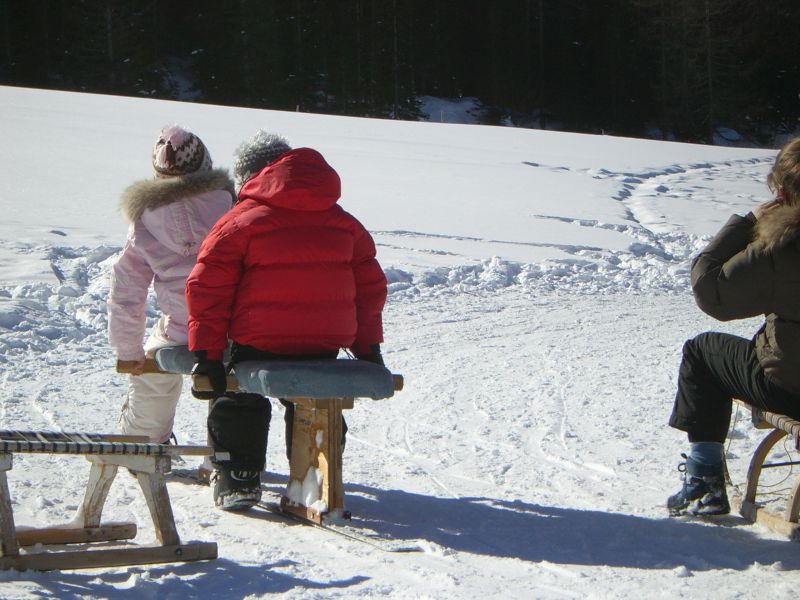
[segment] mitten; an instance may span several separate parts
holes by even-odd
[[[194,397],[203,399],[216,398],[224,395],[227,390],[227,373],[224,364],[221,360],[208,360],[205,351],[195,351],[196,362],[191,372],[192,376],[197,375],[203,375],[207,376],[212,388],[212,392],[196,390],[193,386],[192,393]]]
[[[380,344],[371,344],[370,347],[370,354],[360,355],[356,356],[357,359],[367,361],[383,366],[385,365],[381,352]]]

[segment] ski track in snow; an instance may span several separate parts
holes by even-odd
[[[133,588],[143,597],[237,597],[282,594],[286,597],[419,597],[414,590],[429,589],[431,598],[456,597],[471,589],[503,589],[509,597],[573,598],[623,596],[661,588],[665,598],[691,594],[692,585],[725,573],[726,586],[716,588],[715,598],[754,596],[767,587],[774,598],[795,596],[800,562],[795,546],[736,519],[730,528],[664,517],[663,500],[680,484],[675,469],[684,440],[666,427],[683,340],[709,328],[750,336],[757,321],[719,325],[697,311],[688,292],[688,260],[705,240],[679,231],[662,231],[663,220],[641,201],[654,194],[681,193],[684,183],[746,172],[763,179],[763,160],[675,166],[642,174],[584,170],[589,177],[616,179],[631,224],[612,224],[549,216],[582,227],[612,228],[632,238],[629,252],[612,252],[590,247],[560,247],[579,259],[524,265],[491,257],[478,263],[413,271],[395,266],[386,269],[391,288],[385,315],[387,365],[406,376],[406,389],[388,402],[361,401],[347,416],[350,427],[345,464],[347,503],[360,522],[401,540],[416,540],[424,550],[417,554],[378,556],[367,547],[263,513],[229,514],[213,509],[208,489],[175,481],[168,484],[181,537],[218,541],[221,559],[215,563],[27,575],[0,572],[0,596],[5,582],[14,582],[19,597],[120,597]],[[116,247],[78,248],[15,244],[16,253],[44,255],[51,265],[53,280],[0,287],[0,360],[3,365],[0,411],[4,428],[112,431],[125,394],[126,380],[115,374],[106,339],[105,295]],[[75,458],[19,456],[9,477],[18,522],[38,526],[71,520],[81,496],[84,473]],[[122,472],[110,493],[105,519],[137,521],[143,539],[154,536],[146,506],[133,478]],[[181,443],[205,443],[205,403],[193,401],[184,389],[175,429]],[[278,404],[271,431],[265,489],[279,494],[287,472]],[[732,442],[731,472],[741,481],[756,435],[744,422]],[[401,244],[403,238],[428,234],[391,230],[381,233]],[[321,553],[346,557],[339,561],[322,560]],[[149,326],[157,313],[151,296]],[[477,563],[493,567],[476,573]]]

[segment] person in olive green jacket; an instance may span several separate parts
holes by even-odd
[[[668,499],[667,506],[671,514],[715,515],[728,513],[730,509],[724,482],[723,445],[730,423],[733,398],[741,399],[754,406],[800,419],[800,141],[798,137],[780,150],[766,182],[775,198],[758,206],[746,216],[733,215],[707,246],[693,261],[691,275],[693,292],[698,306],[709,315],[722,321],[766,315],[765,321],[752,340],[715,332],[703,333],[685,343],[679,372],[677,393],[669,425],[687,433],[692,450],[678,469],[684,472],[683,488]]]

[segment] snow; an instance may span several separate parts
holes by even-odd
[[[689,260],[732,213],[742,213],[769,196],[764,181],[775,152],[483,126],[348,118],[0,87],[0,157],[5,183],[0,188],[0,417],[3,428],[113,432],[126,389],[107,344],[105,303],[111,265],[125,238],[126,226],[118,212],[119,195],[131,182],[149,176],[150,147],[163,124],[178,123],[198,132],[219,166],[229,167],[234,147],[260,127],[286,136],[293,145],[317,147],[343,177],[343,207],[357,215],[373,234],[391,286],[384,319],[386,364],[405,377],[405,389],[387,401],[360,400],[346,415],[349,427],[344,464],[345,494],[356,525],[420,546],[420,553],[388,553],[262,512],[226,513],[213,508],[210,489],[173,479],[169,489],[181,539],[218,542],[220,559],[208,562],[46,573],[0,572],[0,598],[126,598],[134,588],[140,597],[179,598],[474,598],[502,592],[509,598],[795,598],[800,581],[797,545],[733,515],[719,524],[667,517],[662,505],[680,484],[677,468],[685,437],[667,427],[683,340],[709,328],[750,337],[759,320],[718,324],[696,309],[689,290]],[[17,524],[41,526],[70,522],[81,499],[89,468],[77,457],[17,455],[9,478]],[[112,487],[104,518],[137,521],[142,544],[155,541],[147,509],[134,479],[122,472]],[[282,493],[287,478],[280,405],[275,403],[264,490]],[[205,403],[194,401],[185,388],[174,430],[181,443],[205,443]],[[739,414],[728,447],[733,479],[743,481],[749,454],[761,435]],[[185,468],[201,461],[187,456]]]

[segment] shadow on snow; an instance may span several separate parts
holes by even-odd
[[[14,581],[20,582],[28,578],[39,589],[26,591],[31,596],[39,595],[43,598],[76,599],[92,598],[99,599],[128,598],[134,595],[144,598],[240,598],[249,594],[280,593],[301,590],[345,589],[368,580],[366,576],[353,576],[346,579],[320,582],[293,576],[288,573],[296,564],[293,560],[285,560],[257,565],[243,565],[221,558],[214,561],[129,567],[127,573],[61,572],[38,573],[34,572],[14,573]],[[0,594],[5,580],[0,579]]]
[[[682,566],[697,571],[720,569],[744,570],[756,563],[768,565],[781,561],[783,570],[800,569],[800,555],[795,544],[787,540],[770,540],[759,537],[749,523],[737,516],[723,517],[718,525],[678,518],[655,519],[620,513],[545,506],[518,501],[505,501],[478,497],[442,498],[411,493],[400,490],[383,490],[356,484],[346,484],[347,505],[354,515],[353,522],[399,540],[424,540],[455,551],[536,562],[545,561],[560,564],[605,566],[644,569],[669,569]]]

